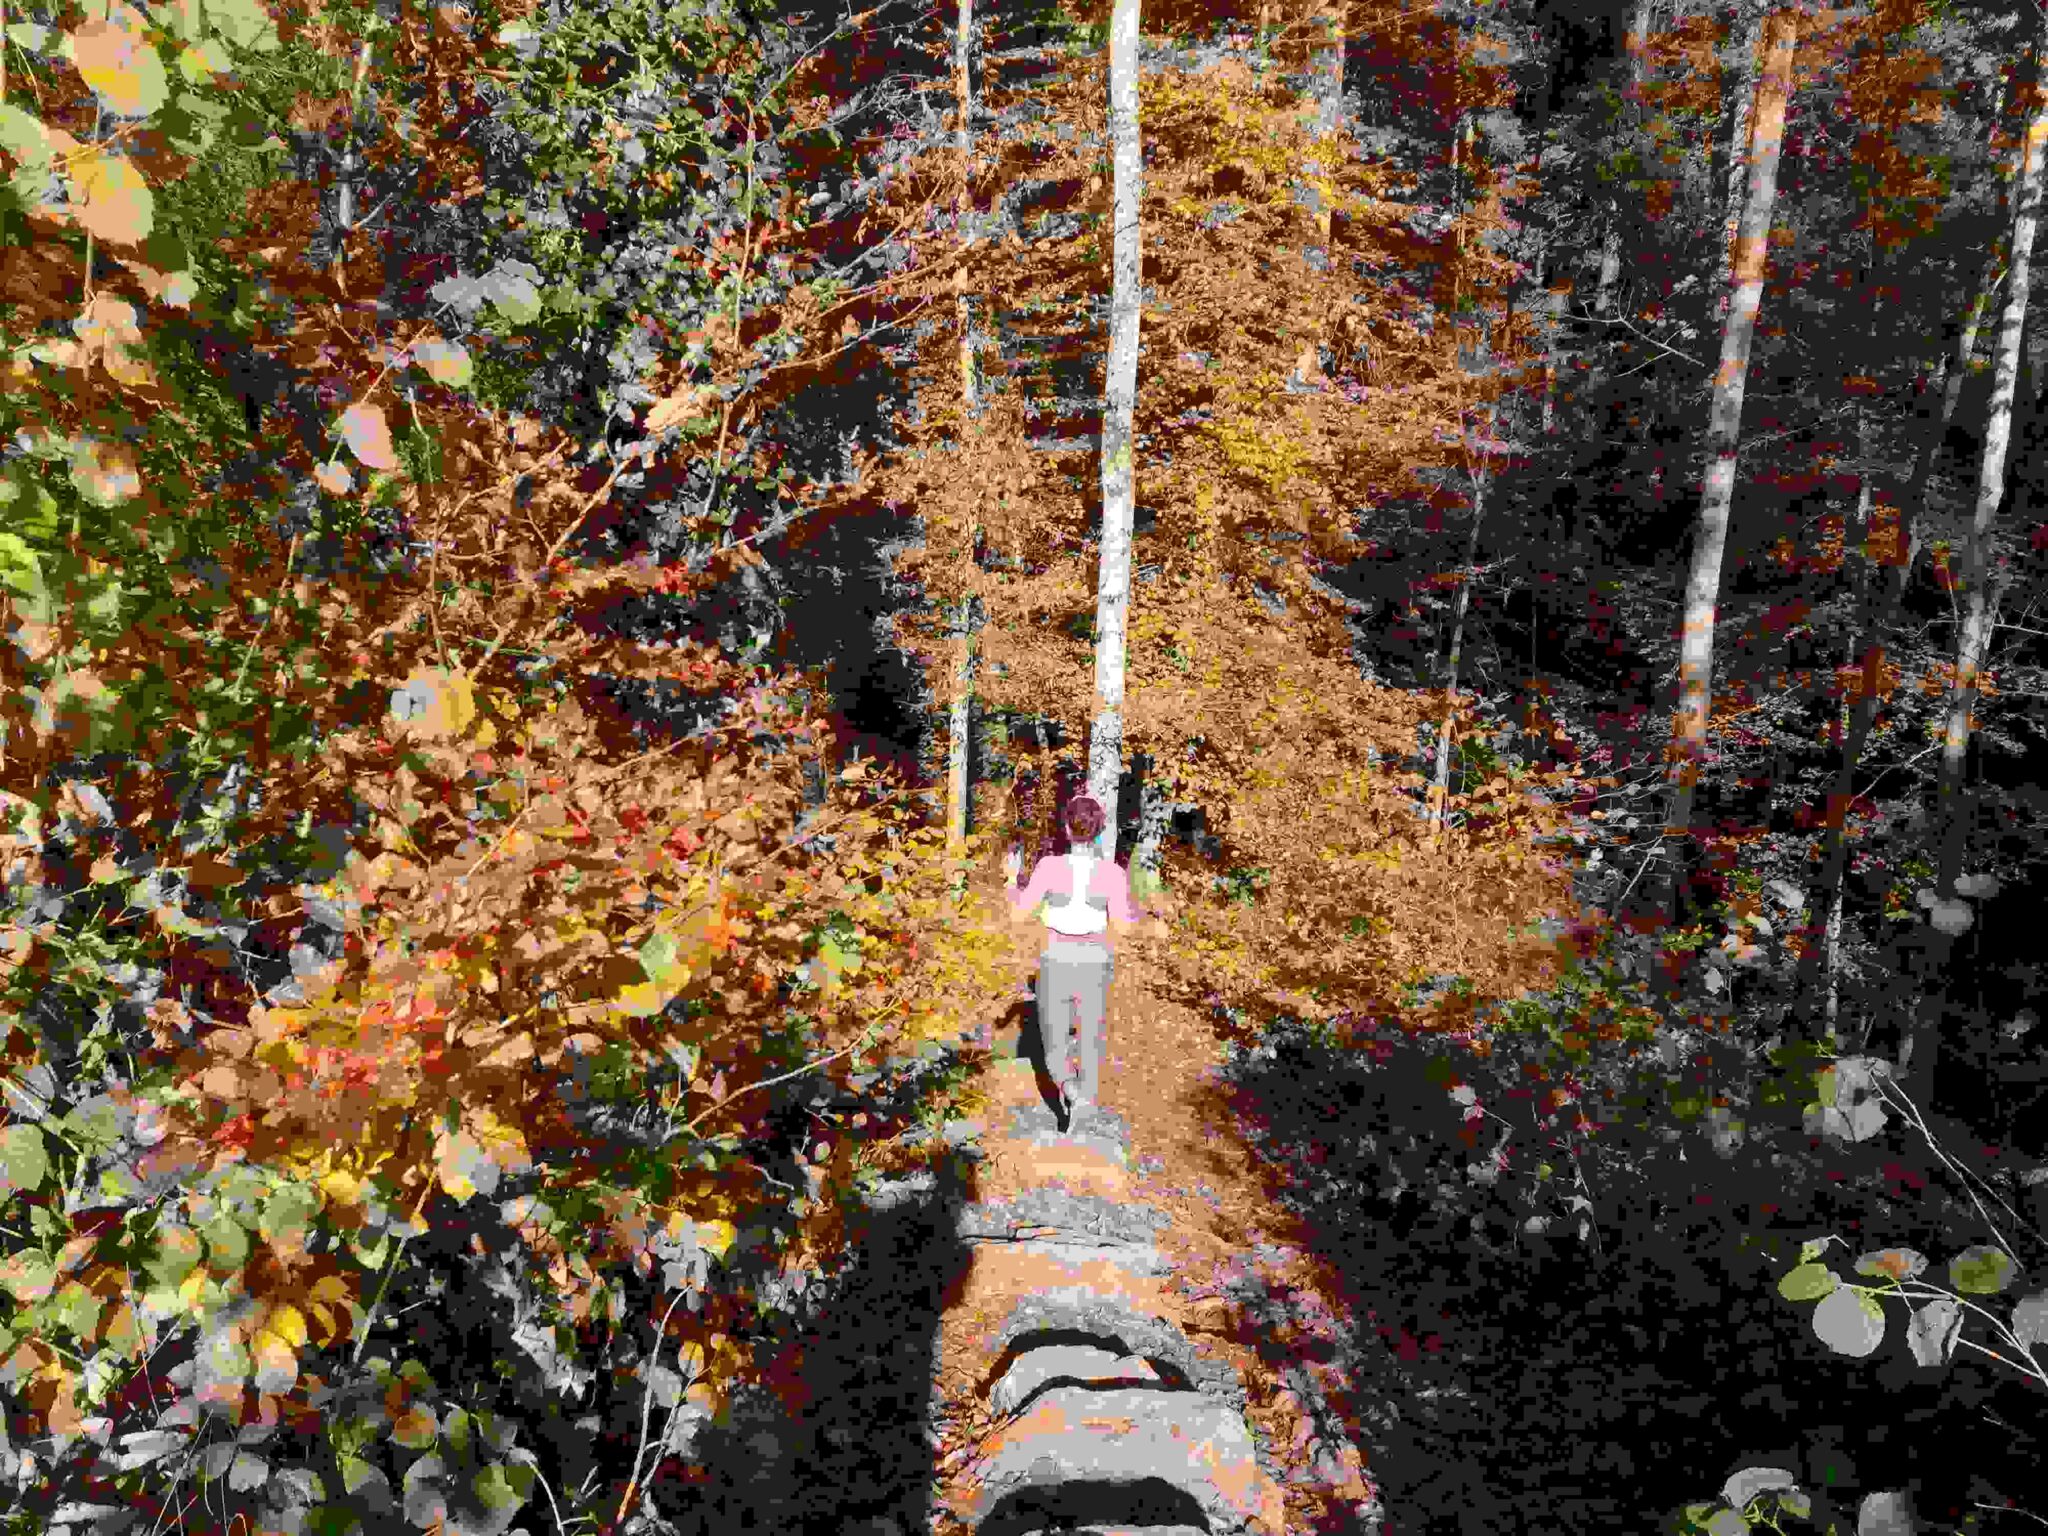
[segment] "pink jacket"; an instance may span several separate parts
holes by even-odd
[[[1119,924],[1135,924],[1141,914],[1131,899],[1128,874],[1125,868],[1111,860],[1098,858],[1095,862],[1083,897],[1092,907],[1104,903],[1110,920]],[[1072,882],[1067,854],[1039,860],[1025,886],[1011,893],[1012,909],[1020,916],[1031,912],[1042,901],[1050,899],[1057,904],[1064,904],[1072,893]]]

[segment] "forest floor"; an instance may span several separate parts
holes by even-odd
[[[1033,1003],[1016,1003],[989,1034],[975,1201],[998,1201],[1050,1185],[1152,1210],[1170,1218],[1156,1242],[1167,1263],[1157,1279],[1102,1260],[1075,1264],[988,1247],[977,1252],[946,1298],[936,1364],[935,1422],[945,1427],[937,1464],[957,1477],[998,1421],[984,1397],[992,1336],[1020,1298],[1055,1287],[1085,1286],[1184,1331],[1203,1360],[1226,1362],[1246,1388],[1245,1417],[1259,1446],[1259,1462],[1284,1490],[1286,1531],[1350,1528],[1359,1505],[1374,1500],[1355,1422],[1340,1406],[1346,1386],[1317,1357],[1355,1307],[1338,1278],[1306,1252],[1300,1223],[1282,1212],[1225,1096],[1220,1075],[1227,1045],[1200,1012],[1165,997],[1166,977],[1139,941],[1118,948],[1099,1098],[1110,1125],[1069,1136],[1057,1132],[1040,1067],[1025,1054],[1034,1044]],[[1280,1301],[1290,1324],[1251,1321],[1239,1302],[1248,1294]]]

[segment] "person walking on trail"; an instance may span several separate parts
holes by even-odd
[[[1022,889],[1017,883],[1024,855],[1014,848],[1006,856],[1007,885],[1013,910],[1020,917],[1047,903],[1040,916],[1047,930],[1037,988],[1039,1022],[1047,1069],[1057,1087],[1068,1126],[1094,1106],[1099,1091],[1107,999],[1113,971],[1111,936],[1121,937],[1142,915],[1132,902],[1126,869],[1094,853],[1092,846],[1106,822],[1102,805],[1084,794],[1067,805],[1065,823],[1072,847],[1068,853],[1039,860]]]

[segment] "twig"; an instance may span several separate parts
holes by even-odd
[[[2048,1519],[2013,1505],[1995,1505],[1981,1501],[1972,1500],[1972,1506],[1978,1508],[2018,1514],[2032,1520],[2041,1525],[2048,1526]]]
[[[1874,1076],[1880,1095],[1890,1104],[1895,1094],[1898,1104],[1938,1158],[1963,1182],[1963,1186],[2002,1251],[2017,1265],[2018,1257],[1983,1207],[1971,1185],[1977,1180],[1941,1147],[1912,1099],[1886,1073]],[[1997,1191],[1986,1184],[1992,1195],[2014,1222],[2021,1220]]]
[[[647,1375],[643,1397],[639,1438],[632,1466],[632,1474],[611,1525],[614,1530],[624,1519],[632,1498],[639,1488],[640,1466],[646,1451],[653,1388],[662,1343],[668,1323],[676,1307],[688,1293],[687,1289],[678,1289],[665,1312],[657,1330],[653,1348],[648,1358]]]
[[[1580,323],[1614,325],[1622,326],[1641,340],[1668,354],[1705,371],[1707,364],[1673,348],[1642,331],[1625,316],[1601,317],[1586,313],[1572,314],[1572,319]]]
[[[749,1084],[726,1095],[687,1122],[682,1129],[686,1132],[693,1131],[698,1124],[744,1094],[796,1078],[864,1048],[869,1042],[869,1037],[880,1028],[882,1021],[878,1019],[845,1047],[777,1076]]]

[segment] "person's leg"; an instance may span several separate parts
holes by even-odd
[[[1072,1069],[1069,1033],[1069,1010],[1073,989],[1070,963],[1041,954],[1038,990],[1038,1012],[1041,1041],[1046,1069],[1056,1087],[1064,1083]]]
[[[1106,1045],[1107,1000],[1113,969],[1113,958],[1106,957],[1089,966],[1077,989],[1077,1027],[1079,1064],[1077,1098],[1091,1105],[1098,1102],[1102,1062]]]

